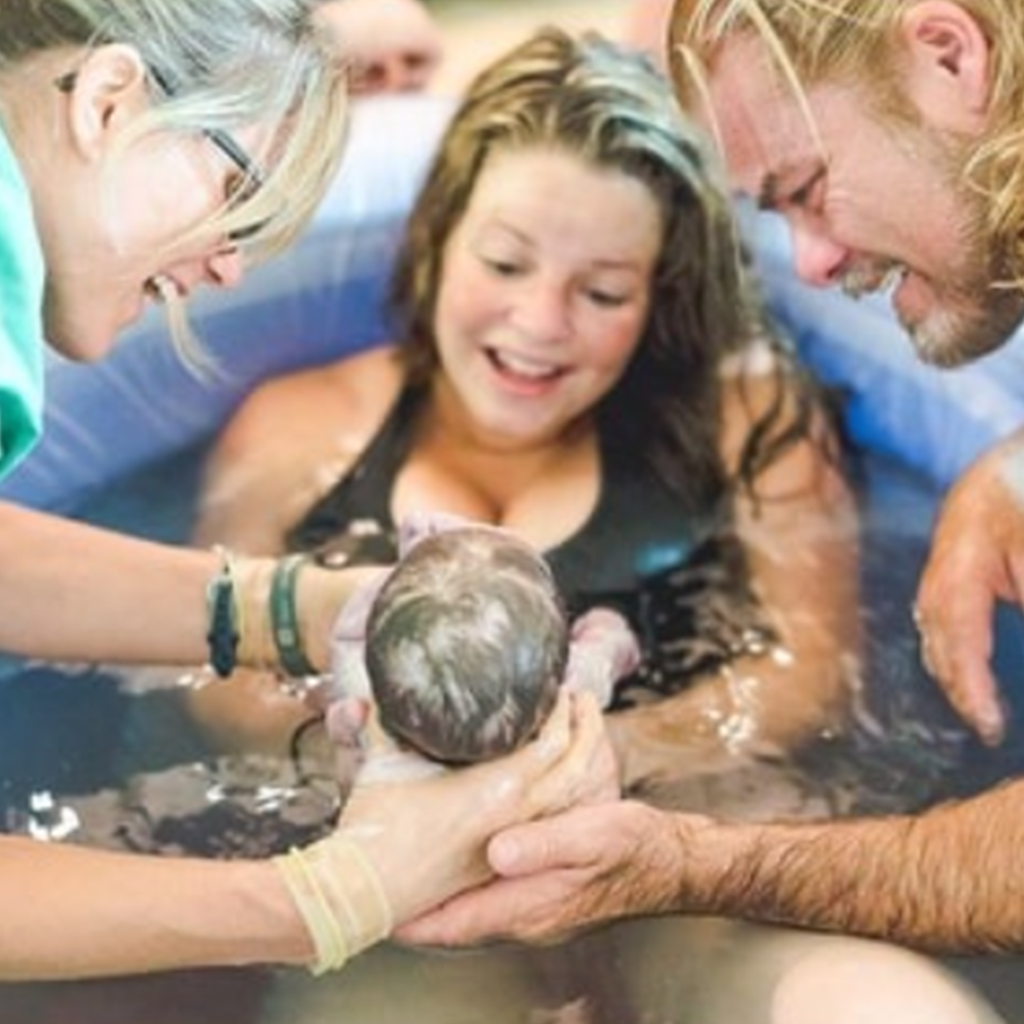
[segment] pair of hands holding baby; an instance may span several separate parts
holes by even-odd
[[[453,770],[396,740],[379,715],[366,668],[366,633],[382,590],[416,547],[430,537],[467,527],[461,519],[431,516],[403,523],[398,568],[384,571],[350,599],[335,626],[333,680],[325,691],[328,732],[337,747],[340,777],[349,778],[356,763],[355,783],[335,833],[312,847],[281,859],[284,875],[316,945],[318,971],[339,967],[350,956],[390,934],[396,925],[410,920],[464,890],[486,883],[494,875],[487,858],[487,845],[494,835],[516,824],[557,813],[580,804],[616,799],[619,793],[617,768],[600,711],[610,700],[615,681],[635,668],[640,655],[636,641],[623,619],[611,610],[595,609],[567,627],[567,656],[550,712],[526,742],[489,760]],[[499,530],[496,539],[522,544]]]

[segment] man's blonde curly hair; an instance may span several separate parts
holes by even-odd
[[[894,106],[886,97],[898,80],[898,28],[903,15],[922,0],[675,0],[669,30],[669,58],[678,98],[688,109],[703,103],[708,69],[721,42],[742,33],[762,40],[781,77],[806,107],[804,89],[824,81],[849,81],[875,93],[882,111]],[[977,23],[990,45],[990,120],[967,159],[967,181],[984,200],[985,238],[1007,280],[998,283],[1024,289],[1024,25],[1019,0],[955,0]]]

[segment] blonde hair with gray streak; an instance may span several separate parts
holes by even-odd
[[[215,129],[231,132],[256,124],[267,132],[273,159],[261,186],[239,202],[227,203],[206,223],[193,230],[197,235],[250,233],[240,245],[254,258],[264,258],[287,246],[307,223],[334,175],[342,151],[346,121],[345,65],[335,42],[314,16],[327,0],[1,0],[0,5],[0,72],[46,50],[81,48],[83,55],[95,47],[115,42],[135,48],[152,76],[153,107],[139,119],[137,132],[164,131],[192,133]],[[176,344],[193,360],[197,354],[180,310],[171,305],[169,316]]]
[[[675,0],[670,22],[669,55],[675,87],[683,105],[691,108],[702,103],[708,70],[720,45],[729,37],[742,34],[761,39],[783,82],[793,88],[801,103],[805,103],[803,89],[824,81],[849,81],[879,96],[879,110],[893,109],[884,92],[892,90],[897,78],[899,22],[919,0]],[[1014,286],[1024,289],[1024,24],[1019,0],[957,0],[961,8],[976,20],[991,49],[990,120],[967,163],[970,186],[987,199],[986,239]]]

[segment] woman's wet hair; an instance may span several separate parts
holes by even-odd
[[[396,738],[444,763],[467,763],[503,755],[530,739],[553,707],[568,658],[568,623],[554,580],[543,558],[523,542],[502,530],[471,525],[433,534],[417,542],[386,581],[371,610],[366,633],[366,664],[382,725]]]
[[[346,121],[345,66],[334,39],[315,15],[326,0],[123,0],[6,0],[0,6],[0,73],[45,51],[68,51],[68,65],[60,81],[65,88],[73,87],[75,67],[91,50],[109,43],[134,47],[150,77],[152,108],[138,119],[136,134],[160,131],[222,135],[258,126],[265,143],[252,157],[261,173],[241,182],[240,198],[226,203],[212,219],[195,229],[197,237],[222,237],[258,258],[285,248],[305,226],[333,178],[342,152]]]
[[[649,318],[630,366],[596,409],[614,443],[648,461],[661,478],[679,494],[681,515],[704,512],[721,496],[727,482],[718,447],[720,389],[718,375],[723,359],[764,331],[759,304],[749,280],[726,188],[697,127],[681,113],[665,75],[647,58],[592,33],[578,37],[552,27],[540,31],[477,76],[448,129],[413,212],[396,274],[393,297],[400,328],[407,339],[403,353],[412,383],[426,383],[438,363],[433,321],[448,240],[466,211],[483,166],[494,152],[548,148],[567,153],[598,169],[619,171],[643,183],[657,202],[663,225],[662,246],[653,276]]]

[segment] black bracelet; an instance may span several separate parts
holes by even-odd
[[[240,639],[238,607],[235,592],[232,561],[229,554],[221,549],[217,549],[221,559],[221,567],[218,573],[208,585],[206,593],[207,605],[208,629],[206,637],[209,651],[209,663],[219,677],[224,678],[232,673],[237,663],[237,651]]]
[[[299,570],[308,560],[307,555],[297,554],[282,558],[276,565],[272,581],[270,599],[271,627],[281,668],[290,676],[297,677],[316,675],[318,671],[308,660],[304,652],[295,601],[296,578]]]

